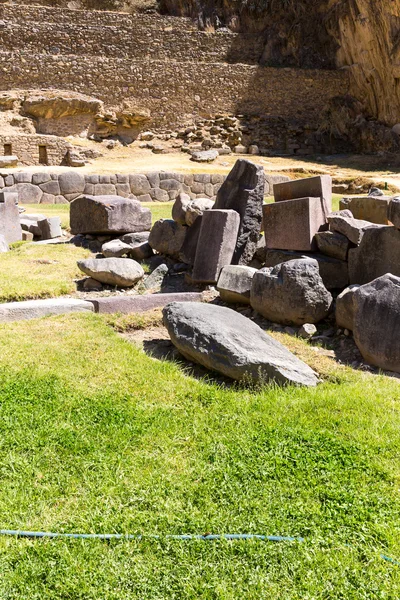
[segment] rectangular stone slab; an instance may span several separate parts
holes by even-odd
[[[340,200],[339,207],[341,211],[347,209],[351,211],[355,219],[368,221],[372,223],[385,225],[389,224],[388,215],[388,208],[391,198],[387,196],[373,197],[362,196],[360,197],[345,197]]]
[[[216,210],[212,209],[203,213],[201,226],[194,265],[192,276],[193,282],[212,283],[216,283],[218,279],[221,269],[231,263],[235,249],[240,223],[240,214],[233,210]]]
[[[154,294],[121,297],[121,296],[104,297],[88,300],[93,306],[96,313],[103,314],[117,313],[128,314],[139,313],[166,306],[168,303],[176,301],[183,302],[201,302],[203,297],[202,293],[189,292],[185,293],[176,293]]]
[[[11,243],[22,240],[22,231],[18,207],[18,193],[0,192],[0,235],[3,235],[7,243]]]
[[[150,230],[152,217],[149,209],[142,206],[138,201],[118,196],[81,196],[73,201],[70,206],[70,218],[71,232],[74,234],[106,234],[111,233],[122,234],[140,232]]]
[[[325,211],[325,215],[329,214],[332,210],[332,179],[330,175],[323,175],[309,178],[300,179],[274,185],[273,189],[275,202],[283,201],[307,197],[318,197],[322,199]]]
[[[16,302],[0,304],[0,322],[9,322],[23,320],[27,320],[74,312],[93,312],[93,305],[89,302],[83,300],[68,298],[55,298],[57,299],[33,300],[20,302]]]
[[[306,251],[313,251],[316,247],[314,238],[315,234],[323,228],[325,224],[325,215],[322,200],[316,197],[307,197],[293,200],[288,200],[264,205],[263,212],[264,231],[267,248],[273,248],[285,250]]]

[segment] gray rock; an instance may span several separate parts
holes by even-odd
[[[192,161],[199,162],[207,162],[205,163],[213,162],[217,157],[218,159],[219,154],[218,150],[212,149],[211,150],[201,151],[196,151],[192,152],[191,159]]]
[[[300,325],[307,323],[317,323],[328,315],[332,304],[332,296],[325,287],[319,273],[318,262],[307,258],[287,262],[272,268],[265,268],[257,272],[253,278],[250,301],[252,308],[271,321],[287,325],[293,324]]]
[[[190,265],[194,265],[200,233],[202,221],[202,216],[199,216],[191,227],[187,229],[186,235],[179,254],[179,259],[186,264]]]
[[[370,222],[358,219],[354,219],[353,217],[348,217],[333,213],[327,217],[328,222],[331,230],[342,234],[355,244],[360,244],[365,231],[370,228],[376,228],[380,226]]]
[[[392,273],[393,275],[400,276],[400,232],[397,228],[390,226],[378,226],[378,227],[366,230],[359,247],[355,248],[349,250],[349,280],[351,284],[365,284],[387,273]]]
[[[85,183],[85,177],[82,175],[73,171],[70,171],[62,173],[58,176],[58,181],[60,189],[62,195],[70,194],[74,194],[78,195],[84,193]]]
[[[321,198],[325,217],[332,211],[332,180],[330,174],[308,178],[299,179],[280,184],[275,184],[273,192],[275,201],[276,202],[298,199],[308,197]]]
[[[128,233],[124,235],[119,239],[123,242],[130,245],[130,246],[134,247],[148,241],[150,233],[150,231],[141,231],[143,232],[129,233]]]
[[[349,197],[343,197],[340,201],[339,205],[341,209],[349,209],[355,218],[377,224],[383,224],[388,225],[388,209],[390,201],[390,197],[378,197],[356,196],[351,196]]]
[[[149,181],[145,175],[137,174],[129,174],[129,183],[132,194],[137,195],[141,195],[146,194],[150,191],[151,187]]]
[[[316,243],[321,253],[339,260],[346,261],[350,243],[347,237],[339,233],[328,231],[324,231],[322,232],[318,232],[315,236]]]
[[[187,206],[185,218],[186,224],[191,227],[195,222],[198,217],[202,215],[206,211],[212,209],[214,205],[214,201],[207,198],[198,198],[194,200]]]
[[[100,291],[103,289],[103,285],[98,281],[90,277],[89,277],[84,280],[83,285],[83,289],[86,291]]]
[[[14,173],[14,180],[16,184],[21,183],[32,183],[32,173],[30,172],[18,172]]]
[[[240,216],[235,210],[211,210],[206,212],[201,216],[202,222],[197,247],[192,276],[193,281],[204,283],[216,283],[222,268],[230,264],[235,250],[237,237],[240,224]]]
[[[252,382],[262,382],[273,381],[279,384],[291,383],[298,385],[315,386],[319,381],[311,368],[301,361],[282,345],[267,334],[257,325],[245,317],[230,309],[216,305],[174,302],[166,306],[163,311],[163,320],[173,343],[185,358],[200,364],[208,369],[219,372],[230,378]]]
[[[13,243],[22,239],[22,230],[20,222],[20,216],[18,208],[18,198],[17,194],[8,192],[8,190],[6,191],[0,192],[0,233],[5,239],[7,243]]]
[[[131,248],[129,255],[131,258],[139,262],[147,259],[152,257],[155,253],[148,242],[144,242]]]
[[[177,197],[172,208],[172,218],[178,223],[182,225],[186,225],[186,212],[189,205],[192,201],[191,197],[185,193],[180,193]]]
[[[131,287],[144,277],[144,272],[141,266],[134,260],[127,258],[105,258],[103,259],[89,259],[78,261],[78,267],[82,272],[96,280],[109,285],[121,287]]]
[[[400,373],[400,278],[388,273],[367,284],[359,287],[354,294],[354,326],[353,330],[355,342],[363,357],[367,362],[380,368]]]
[[[148,242],[153,249],[159,253],[174,257],[178,257],[187,232],[187,228],[177,223],[171,219],[161,219],[154,224],[151,230]]]
[[[299,330],[298,332],[298,336],[303,339],[310,339],[317,333],[317,329],[314,324],[307,323],[303,325],[302,325]]]
[[[222,268],[217,284],[217,290],[219,291],[222,301],[229,303],[235,303],[250,304],[250,293],[253,277],[257,270],[252,268],[240,265],[231,265]]]
[[[132,248],[130,245],[123,242],[119,239],[114,239],[103,244],[101,251],[103,255],[107,258],[119,258],[127,255],[131,252]]]
[[[168,267],[165,263],[161,263],[145,280],[144,283],[144,287],[148,290],[159,290],[161,287],[165,277],[168,273]]]
[[[81,300],[69,298],[54,298],[56,299],[33,300],[0,304],[0,322],[8,322],[33,319],[74,312],[93,312],[94,309],[92,303]]]
[[[43,195],[43,191],[39,187],[34,185],[30,183],[19,183],[12,186],[7,189],[7,192],[16,193],[18,194],[18,202],[22,204],[39,204]]]
[[[240,214],[240,224],[237,242],[231,264],[241,264],[246,265],[250,263],[254,255],[260,235],[264,194],[265,179],[263,167],[244,159],[239,158],[218,192],[214,209],[234,210]]]
[[[317,261],[319,268],[319,272],[324,284],[327,289],[342,289],[347,286],[349,282],[348,263],[317,253],[303,253],[291,251],[287,251],[272,249],[266,249],[264,256],[264,262],[266,267],[272,267],[284,262],[291,260],[310,258]]]
[[[163,307],[172,302],[178,301],[181,302],[202,302],[202,293],[186,292],[184,293],[164,293],[136,295],[122,295],[98,298],[89,300],[93,305],[96,313],[105,314],[115,313],[128,314],[145,312],[159,307]]]
[[[42,240],[48,240],[60,237],[62,236],[61,219],[58,217],[47,217],[46,219],[38,220],[37,224],[40,231],[40,236]]]
[[[394,197],[390,202],[388,209],[388,217],[389,221],[393,223],[393,224],[396,228],[400,229],[400,197]]]
[[[344,290],[336,299],[335,310],[335,316],[337,325],[339,328],[346,329],[352,331],[354,324],[354,311],[355,309],[353,299],[354,301],[354,295],[360,286],[358,285],[351,285]]]
[[[71,232],[74,234],[84,233],[103,234],[113,233],[122,234],[130,232],[142,232],[146,230],[150,230],[152,218],[150,209],[144,207],[137,201],[117,196],[81,196],[72,202],[70,208],[70,220]]]

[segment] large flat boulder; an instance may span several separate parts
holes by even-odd
[[[231,264],[241,264],[246,265],[250,263],[256,250],[261,228],[265,181],[265,177],[263,167],[244,159],[238,159],[218,192],[214,209],[234,210],[240,214],[240,222],[237,240]]]
[[[165,307],[163,311],[164,322],[173,343],[185,358],[200,364],[208,369],[219,372],[232,379],[253,382],[273,381],[280,384],[292,383],[297,385],[316,386],[318,382],[317,376],[311,368],[296,357],[281,344],[266,333],[256,324],[237,312],[217,305],[174,302]]]
[[[114,286],[123,287],[131,287],[144,277],[144,272],[140,264],[132,259],[126,258],[108,258],[100,259],[90,258],[84,260],[78,261],[78,267],[84,273],[99,282]]]
[[[252,308],[271,321],[287,325],[293,324],[300,325],[307,323],[317,323],[328,315],[333,301],[331,294],[325,287],[319,273],[318,261],[307,259],[294,260],[280,264],[275,267],[262,269],[253,276],[250,300]]]
[[[71,233],[76,234],[120,234],[141,232],[151,229],[151,211],[147,208],[143,207],[139,201],[117,196],[81,196],[73,201],[70,206],[70,217]]]
[[[353,293],[354,315],[354,324],[353,331],[355,341],[362,355],[367,362],[383,369],[400,373],[400,277],[388,273],[359,288]]]

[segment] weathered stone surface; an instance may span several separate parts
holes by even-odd
[[[12,168],[17,167],[18,163],[18,157],[14,155],[9,155],[5,156],[0,156],[0,168]]]
[[[358,285],[351,285],[344,290],[336,299],[335,310],[335,316],[338,327],[352,331],[354,326],[354,311],[355,309],[353,299],[354,301],[354,294],[360,286]]]
[[[314,250],[316,245],[314,238],[315,234],[325,226],[325,216],[323,204],[321,199],[316,197],[307,197],[292,200],[282,201],[264,205],[263,210],[263,216],[264,230],[267,248],[272,248],[290,250],[307,251]]]
[[[89,300],[92,304],[96,313],[105,314],[115,313],[128,314],[140,313],[157,308],[163,307],[172,302],[202,302],[202,293],[188,292],[185,293],[165,293],[130,296],[117,296],[97,298]]]
[[[250,293],[253,277],[257,270],[252,268],[241,265],[230,265],[223,268],[218,279],[217,286],[222,301],[229,303],[237,303],[250,304]]]
[[[365,231],[370,228],[375,228],[380,226],[367,221],[361,220],[350,217],[343,216],[337,213],[333,213],[327,217],[330,229],[330,230],[341,234],[345,236],[353,243],[357,245],[360,244]]]
[[[69,171],[60,174],[58,178],[60,189],[62,195],[71,194],[81,194],[84,192],[85,184],[85,180],[84,176],[74,171]]]
[[[330,175],[323,175],[309,178],[294,180],[285,183],[275,184],[273,189],[275,202],[285,201],[290,200],[308,197],[321,198],[325,217],[332,211],[332,179]]]
[[[203,213],[192,277],[194,281],[206,283],[216,283],[218,279],[222,267],[229,265],[232,260],[236,246],[237,237],[240,225],[240,217],[239,213],[233,210],[211,210]]]
[[[272,268],[265,268],[257,272],[253,278],[250,303],[252,307],[269,320],[287,325],[293,324],[300,325],[307,323],[316,323],[326,317],[332,305],[332,296],[325,287],[319,273],[318,262],[312,259],[299,259],[280,264]]]
[[[317,328],[312,324],[305,324],[300,327],[300,328],[298,332],[299,337],[303,339],[311,339],[317,332]]]
[[[171,219],[160,219],[152,227],[148,241],[150,245],[156,252],[174,257],[178,257],[187,232],[187,228],[177,223]]]
[[[387,273],[366,285],[360,286],[354,294],[353,300],[354,306],[354,326],[353,330],[355,342],[365,360],[369,363],[383,369],[400,373],[400,277]]]
[[[132,247],[129,253],[129,257],[135,260],[140,262],[153,256],[154,252],[149,243],[144,241],[143,243],[136,245]]]
[[[0,193],[0,235],[4,236],[7,243],[12,243],[16,241],[20,241],[22,238],[22,231],[18,207],[18,198],[17,194],[6,191]]]
[[[348,285],[349,281],[348,263],[317,253],[303,253],[291,251],[286,251],[274,249],[267,249],[264,255],[264,263],[266,267],[273,267],[284,262],[297,259],[304,259],[309,258],[317,261],[319,268],[319,272],[324,284],[327,289],[342,289]]]
[[[185,217],[185,221],[188,226],[193,226],[198,217],[202,215],[206,211],[212,209],[214,205],[214,201],[207,198],[196,198],[198,199],[191,201],[187,207]]]
[[[209,304],[198,304],[174,302],[166,306],[163,311],[163,320],[173,343],[185,358],[200,364],[208,369],[219,372],[230,378],[252,382],[261,382],[274,381],[280,384],[290,383],[298,385],[314,386],[319,382],[311,368],[297,358],[281,344],[266,333],[257,325],[242,315],[228,308]]]
[[[93,312],[93,307],[91,303],[81,300],[69,298],[55,298],[57,299],[33,300],[0,304],[0,322],[9,322],[21,320],[26,320],[74,312]]]
[[[144,272],[141,266],[134,260],[127,258],[111,258],[97,259],[93,258],[79,261],[77,263],[80,270],[92,278],[109,285],[123,287],[130,287],[136,284],[144,276]]]
[[[241,264],[245,265],[251,262],[256,249],[261,229],[262,213],[264,194],[265,179],[263,167],[244,159],[238,159],[233,168],[218,191],[214,209],[235,210],[240,216],[240,224],[236,246],[232,260],[232,264]]]
[[[129,182],[131,193],[135,195],[141,195],[146,194],[150,191],[151,187],[149,181],[146,176],[139,174],[129,174]]]
[[[153,291],[161,289],[162,284],[165,278],[168,273],[168,266],[164,263],[162,263],[148,276],[144,282],[144,286],[147,290],[151,290]]]
[[[3,253],[8,251],[9,249],[8,244],[5,238],[5,236],[0,234],[0,253]]]
[[[57,238],[62,236],[61,219],[58,217],[45,217],[47,218],[38,221],[38,226],[40,230],[40,236],[42,240],[47,240]]]
[[[323,254],[339,260],[346,261],[350,243],[347,237],[339,233],[329,231],[317,232],[315,238],[318,249]]]
[[[396,228],[400,229],[400,197],[394,197],[390,202],[388,208],[388,219]]]
[[[24,231],[23,229],[22,234],[22,241],[26,241],[29,242],[33,241],[34,236],[33,233],[32,233],[28,231]]]
[[[179,254],[179,259],[186,264],[193,265],[195,260],[198,243],[201,227],[202,220],[202,216],[199,216],[191,227],[187,229],[186,235]]]
[[[131,232],[142,232],[151,228],[151,211],[147,208],[143,207],[140,202],[117,196],[82,196],[71,202],[70,213],[70,218],[71,232],[75,234],[84,233],[116,233],[121,234]]]
[[[180,193],[177,197],[172,208],[172,218],[178,223],[182,225],[186,225],[186,212],[189,205],[192,201],[191,197],[185,193]]]
[[[345,197],[340,200],[339,207],[341,210],[348,209],[351,211],[355,219],[363,220],[377,224],[383,224],[387,225],[389,223],[388,216],[388,206],[390,202],[390,197],[361,196],[359,197],[351,196],[353,197]]]
[[[387,273],[392,273],[393,275],[400,276],[400,231],[395,227],[382,225],[375,228],[365,230],[362,240],[358,248],[353,248],[349,250],[349,280],[351,284],[365,284]]]
[[[150,233],[150,231],[141,231],[143,232],[129,233],[128,233],[124,235],[120,238],[122,242],[128,244],[132,247],[134,247],[148,241]]]
[[[129,244],[126,244],[119,239],[115,239],[107,242],[102,245],[101,253],[107,258],[119,258],[127,255],[131,252],[132,248]]]
[[[291,181],[290,177],[285,175],[273,175],[269,173],[265,173],[265,196],[269,196],[273,195],[274,187],[276,185],[282,183]]]
[[[10,192],[18,194],[18,202],[22,204],[36,204],[40,203],[43,193],[39,187],[34,185],[30,183],[17,183],[6,190]]]
[[[193,152],[191,156],[191,160],[197,162],[207,162],[205,163],[213,162],[219,155],[218,151],[214,149],[210,149],[212,150],[202,151],[197,151]]]

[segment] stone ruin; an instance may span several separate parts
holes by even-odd
[[[274,202],[264,205],[266,184],[263,167],[240,158],[217,191],[216,198],[194,198],[183,192],[178,193],[173,206],[171,219],[162,219],[151,225],[151,211],[134,198],[114,195],[98,196],[79,194],[70,204],[71,240],[58,240],[61,233],[59,220],[19,213],[17,193],[5,191],[0,195],[0,230],[3,251],[8,243],[22,239],[52,239],[90,248],[97,256],[77,262],[80,269],[87,277],[80,284],[86,293],[125,288],[132,291],[125,297],[95,297],[91,301],[98,312],[128,312],[165,305],[171,300],[179,300],[178,306],[164,309],[164,321],[174,343],[183,355],[235,379],[246,376],[253,380],[264,378],[315,386],[317,379],[301,361],[291,360],[282,345],[276,346],[264,332],[240,320],[236,312],[210,304],[207,308],[182,305],[183,301],[197,302],[203,298],[202,291],[216,288],[220,301],[229,305],[247,305],[270,323],[298,328],[303,338],[311,337],[316,331],[315,325],[335,315],[337,328],[353,333],[358,348],[367,362],[380,368],[400,372],[400,357],[397,340],[400,324],[400,198],[379,196],[343,199],[340,211],[332,212],[332,188],[330,175],[277,183],[273,186]],[[167,287],[178,274],[185,285]],[[357,218],[368,214],[375,222]],[[252,348],[249,336],[251,331],[255,341]],[[191,339],[196,339],[200,342],[194,348]]]

